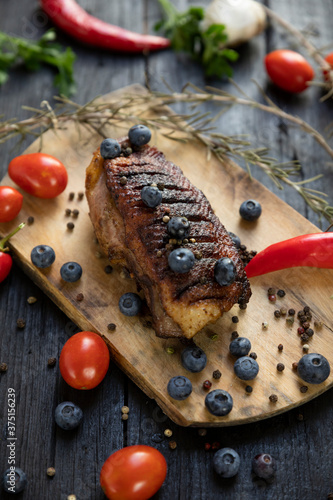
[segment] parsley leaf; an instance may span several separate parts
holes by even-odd
[[[165,36],[170,39],[172,48],[176,51],[182,51],[191,54],[194,59],[200,62],[203,66],[207,76],[215,76],[222,77],[223,75],[232,76],[232,69],[228,61],[233,62],[238,59],[238,54],[235,50],[226,48],[227,36],[224,25],[218,24],[213,24],[205,31],[201,31],[201,22],[204,17],[204,9],[200,7],[191,7],[187,11],[180,13],[169,0],[158,0],[164,12],[164,18],[154,26],[156,31],[162,30]]]
[[[73,65],[76,56],[69,46],[64,52],[59,44],[53,43],[56,37],[55,31],[51,29],[44,34],[38,41],[33,41],[18,37],[14,37],[0,31],[0,86],[9,79],[9,71],[15,64],[24,64],[27,69],[31,71],[37,71],[43,63],[50,65],[56,68],[58,72],[54,80],[54,84],[58,89],[60,94],[69,96],[75,93],[75,84],[73,74]]]

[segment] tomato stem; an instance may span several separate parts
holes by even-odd
[[[13,236],[21,229],[25,226],[25,223],[23,221],[19,226],[14,229],[10,234],[6,236],[1,240],[0,241],[0,252],[8,252],[10,248],[6,247],[5,249],[5,245],[9,239]]]

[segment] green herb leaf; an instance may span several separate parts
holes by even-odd
[[[232,76],[232,69],[228,61],[233,62],[238,59],[238,53],[234,50],[226,48],[227,36],[224,25],[218,24],[211,25],[206,31],[202,31],[201,26],[201,22],[204,17],[204,9],[200,7],[191,7],[186,12],[180,13],[169,0],[158,0],[163,10],[165,18],[155,25],[155,30],[162,30],[165,36],[170,39],[172,48],[176,51],[182,51],[191,54],[194,59],[202,63],[206,76],[215,76],[222,77],[223,75]]]
[[[59,92],[67,97],[75,93],[75,84],[73,74],[73,65],[76,57],[73,51],[68,47],[64,52],[60,45],[56,43],[52,43],[57,36],[52,28],[44,34],[38,41],[32,41],[22,38],[9,36],[5,33],[0,31],[0,86],[8,80],[10,69],[16,64],[24,64],[27,70],[34,71],[38,70],[43,63],[50,65],[56,68],[58,72],[54,80],[54,84],[58,88]]]

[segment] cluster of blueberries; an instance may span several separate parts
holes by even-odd
[[[247,356],[251,348],[251,343],[247,338],[239,337],[232,341],[229,347],[230,353],[234,356],[238,358],[234,365],[235,374],[242,380],[251,380],[255,378],[259,371],[259,366],[255,359]],[[233,404],[233,400],[230,394],[226,391],[218,389],[208,393],[205,399],[206,408],[215,416],[225,416],[232,410]],[[191,346],[186,348],[182,351],[181,358],[182,364],[185,369],[193,373],[197,373],[203,370],[207,363],[207,358],[205,353],[198,346]],[[170,379],[167,388],[169,394],[173,399],[180,400],[185,400],[192,393],[192,385],[190,380],[184,376],[176,376]]]
[[[31,254],[31,260],[34,265],[39,268],[44,269],[50,267],[56,259],[56,254],[52,247],[45,245],[38,245],[32,249]],[[63,264],[60,270],[60,274],[62,279],[67,282],[76,282],[81,278],[82,274],[82,268],[79,263],[73,262],[68,262]]]
[[[224,448],[217,451],[214,456],[213,463],[214,470],[220,477],[227,478],[233,477],[238,473],[241,461],[238,453],[231,448]],[[276,472],[276,460],[271,455],[262,453],[255,456],[252,461],[252,469],[255,475],[267,481],[271,481],[274,477]]]

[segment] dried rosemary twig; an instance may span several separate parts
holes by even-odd
[[[333,221],[333,208],[327,203],[325,194],[304,186],[306,183],[316,180],[319,176],[299,182],[290,179],[297,173],[300,167],[295,161],[280,165],[274,158],[269,157],[267,148],[251,148],[251,142],[236,136],[226,136],[216,131],[213,123],[219,115],[214,116],[209,112],[200,113],[197,107],[209,101],[221,106],[221,113],[233,105],[249,106],[280,117],[298,126],[309,134],[318,142],[331,158],[333,158],[333,150],[323,136],[304,120],[289,114],[280,109],[265,95],[266,105],[247,97],[243,92],[241,97],[213,88],[202,90],[188,84],[181,93],[149,92],[125,95],[119,100],[111,100],[107,102],[96,99],[82,106],[66,98],[58,98],[61,104],[60,108],[52,109],[48,103],[43,102],[43,110],[30,108],[33,114],[30,118],[20,121],[9,120],[0,123],[0,143],[17,136],[22,138],[29,134],[39,136],[48,129],[64,129],[69,122],[82,125],[104,136],[105,125],[128,126],[128,122],[143,123],[157,130],[169,139],[183,142],[198,141],[207,148],[208,156],[214,154],[221,162],[228,156],[243,160],[251,176],[251,166],[255,165],[262,169],[281,190],[284,184],[291,186],[320,217],[325,217],[328,221]],[[194,108],[190,113],[181,115],[167,112],[165,105],[180,103],[188,104]]]

